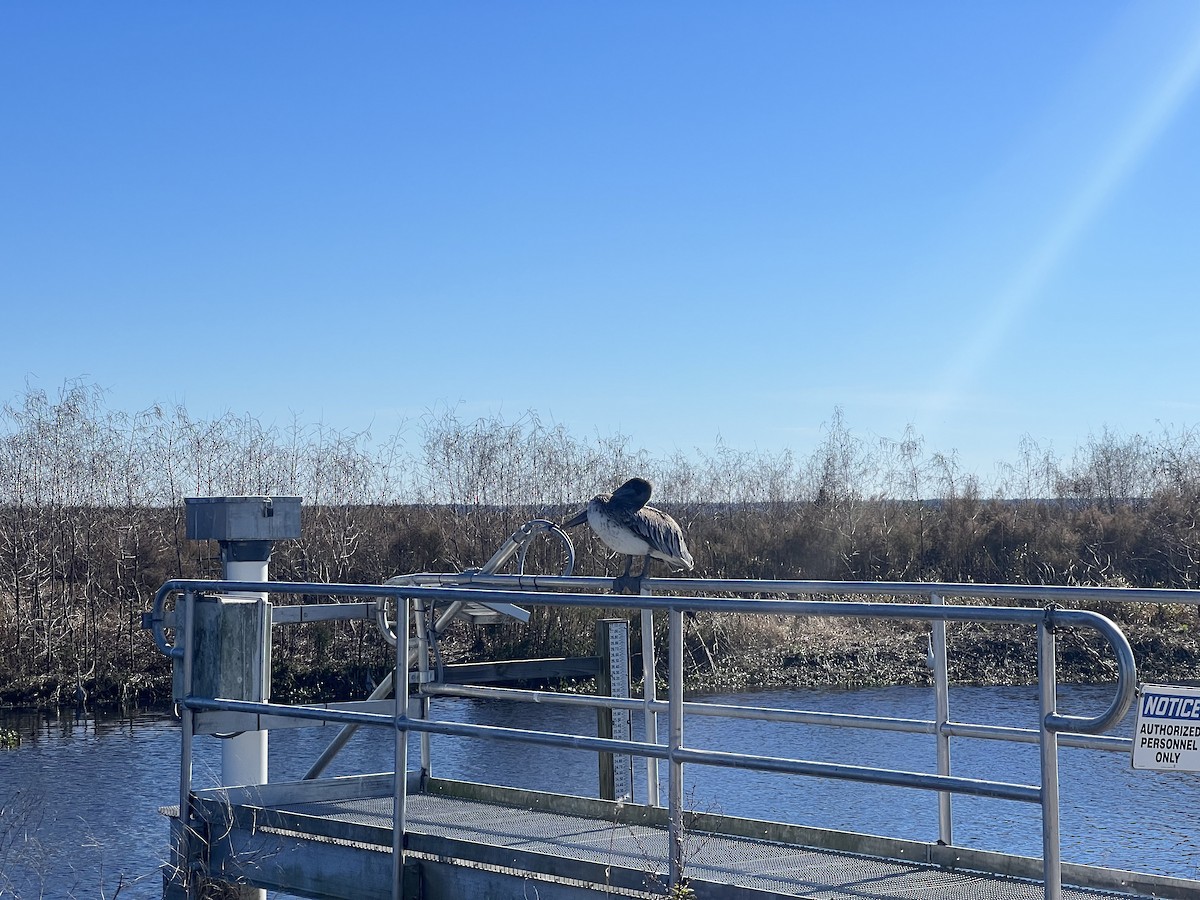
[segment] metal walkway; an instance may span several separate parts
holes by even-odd
[[[413,793],[408,796],[406,845],[412,867],[433,863],[460,868],[459,882],[478,892],[516,878],[539,889],[530,896],[663,896],[668,877],[668,829],[641,820],[655,811],[592,800],[495,788],[487,789],[520,805],[465,799],[451,793],[477,790],[482,786],[444,782],[433,785],[437,793]],[[769,898],[810,898],[814,900],[888,900],[892,898],[1034,900],[1044,895],[1044,885],[1037,878],[990,874],[910,859],[898,859],[703,830],[703,821],[685,836],[686,875],[697,899],[762,900]],[[266,804],[233,803],[217,790],[201,801],[215,831],[227,837],[236,852],[214,855],[231,865],[223,874],[269,888],[302,888],[331,897],[381,897],[390,895],[393,806],[388,776],[375,776],[379,796],[342,797]],[[1121,893],[1063,885],[1062,896],[1068,900],[1181,896],[1159,881],[1152,894]],[[338,852],[345,858],[334,870],[355,873],[344,894],[319,882]],[[974,851],[892,841],[893,850],[942,854],[946,859],[969,857]],[[240,868],[246,855],[245,837],[252,833],[275,836],[268,852],[261,844],[250,868]],[[722,826],[769,834],[772,824],[709,816]],[[1030,858],[1004,857],[1010,866],[1035,870],[1041,863]],[[555,805],[608,813],[611,818],[553,811]],[[842,832],[810,832],[831,844],[850,837]],[[307,782],[293,790],[329,794],[329,787]],[[347,779],[350,794],[363,793],[363,780]],[[1067,866],[1065,874],[1087,875],[1087,867]],[[322,855],[303,848],[316,843],[327,847]],[[296,862],[312,860],[310,873]],[[287,791],[287,786],[274,786],[268,792]],[[346,865],[352,855],[361,861]]]

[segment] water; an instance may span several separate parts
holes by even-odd
[[[160,866],[166,855],[167,825],[157,808],[178,802],[179,725],[167,712],[147,711],[115,717],[0,713],[0,725],[21,731],[21,748],[0,753],[0,898],[161,898]],[[1064,748],[1060,753],[1063,859],[1191,878],[1200,877],[1200,775],[1133,771],[1127,755]],[[936,797],[928,792],[770,774],[689,766],[684,794],[697,810],[929,841],[937,838]],[[688,746],[934,772],[932,737],[689,716],[684,729]],[[598,789],[595,755],[551,748],[434,737],[434,773],[439,776],[595,796]],[[715,702],[931,719],[932,691],[916,687],[853,690],[786,690],[710,697]],[[1040,856],[1040,814],[1033,805],[958,796],[953,803],[956,844]],[[595,732],[595,713],[588,709],[453,699],[435,704],[436,718],[555,731]],[[1038,780],[1037,746],[957,739],[953,743],[953,774],[1033,784]],[[955,720],[1033,726],[1038,712],[1034,687],[956,688],[951,691],[951,711]],[[335,731],[314,728],[272,732],[269,765],[273,782],[300,778]],[[388,732],[364,728],[327,770],[332,775],[390,771],[393,744]],[[1112,696],[1108,686],[1063,686],[1060,712],[1094,715]],[[220,743],[200,737],[194,747],[195,786],[215,786],[220,766]],[[635,767],[637,798],[645,797],[644,765]],[[642,738],[641,715],[634,717],[635,738]]]

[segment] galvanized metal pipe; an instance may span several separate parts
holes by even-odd
[[[723,766],[731,768],[811,776],[883,785],[938,791],[950,791],[978,796],[1037,804],[1043,798],[1037,786],[882,768],[780,758],[720,751],[684,749],[673,754],[679,761]]]
[[[394,741],[393,874],[393,900],[404,900],[403,882],[405,851],[407,784],[407,707],[409,696],[408,672],[409,668],[408,638],[409,628],[409,603],[402,599],[397,605],[397,647],[395,661],[394,683],[395,687]]]
[[[1196,591],[1188,589],[992,584],[987,583],[846,581],[648,577],[641,583],[646,590],[662,594],[680,595],[695,591],[740,594],[788,594],[800,596],[875,596],[928,598],[931,590],[936,590],[945,598],[962,598],[1014,600],[1043,604],[1056,600],[1079,601],[1166,603],[1194,605],[1200,602]],[[467,572],[459,574],[443,573],[423,573],[413,577],[423,584],[488,586],[508,590],[577,590],[581,589],[612,590],[612,579],[599,576],[526,575],[499,575]]]
[[[1034,744],[1040,741],[1040,729],[951,722],[945,726],[945,730],[950,736]],[[1114,736],[1076,734],[1071,732],[1059,732],[1059,747],[1068,747],[1115,753],[1130,754],[1133,744],[1133,739]]]
[[[918,582],[859,582],[747,579],[645,578],[643,588],[677,594],[686,591],[717,591],[730,593],[785,594],[800,596],[878,596],[923,598],[929,595],[931,584]],[[1095,601],[1194,604],[1200,602],[1195,591],[1179,589],[941,583],[935,587],[943,597],[1020,600],[1033,603]],[[611,590],[612,580],[598,576],[542,575],[501,575],[469,572],[460,574],[420,573],[405,577],[406,586],[473,586],[530,591],[555,590]],[[165,583],[156,593],[152,610],[146,617],[145,627],[149,628],[160,651],[169,656],[179,656],[179,651],[166,640],[164,602],[171,593],[182,591],[190,584],[197,590],[218,590],[214,582],[174,579]],[[309,593],[315,590],[327,595],[378,596],[396,596],[395,586],[335,585],[306,585]],[[278,593],[304,593],[299,590],[289,590],[287,583],[272,583],[271,590]]]
[[[1050,724],[1056,717],[1056,659],[1054,630],[1050,624],[1050,610],[1047,617],[1038,627],[1038,658],[1039,700],[1041,728],[1040,753],[1040,771],[1043,849],[1043,878],[1046,900],[1060,900],[1062,891],[1061,882],[1061,859],[1059,809],[1058,731]]]
[[[936,620],[931,625],[930,646],[932,653],[936,728],[936,758],[938,774],[947,776],[951,775],[951,759],[950,734],[944,729],[949,720],[949,692],[946,620]],[[952,795],[947,791],[938,792],[938,807],[939,841],[945,845],[953,845]],[[930,594],[931,604],[935,606],[945,605],[941,592],[934,592]]]
[[[674,761],[797,775],[806,775],[930,790],[947,790],[981,796],[1037,803],[1041,795],[1035,786],[923,773],[718,751],[665,746],[658,744],[446,721],[409,719],[406,723],[407,730],[467,738],[505,741],[585,751],[623,753]],[[363,725],[395,727],[395,716],[313,707],[295,707],[228,700],[197,698],[190,702],[198,709],[225,709],[263,715],[290,715],[315,721],[352,722]]]
[[[940,729],[936,721],[896,717],[872,716],[764,707],[756,707],[684,701],[684,715],[690,715],[884,731],[899,733],[936,735]],[[665,701],[626,700],[583,694],[573,694],[476,685],[438,684],[425,685],[423,692],[429,695],[569,706],[598,707],[635,710],[648,705],[657,713],[667,713],[670,705]],[[940,730],[953,737],[1035,744],[1040,740],[1040,730],[1013,726],[999,726],[949,721]],[[1062,732],[1059,737],[1059,746],[1127,754],[1131,751],[1133,741],[1129,738]]]
[[[1104,713],[1090,717],[1054,715],[1046,723],[1052,730],[1099,734],[1117,725],[1131,704],[1136,686],[1136,665],[1127,638],[1111,620],[1091,611],[1056,609],[1045,611],[1021,607],[945,606],[936,609],[925,604],[729,599],[658,597],[639,597],[628,605],[647,609],[692,610],[784,615],[803,615],[969,622],[1006,622],[1036,625],[1045,615],[1053,627],[1082,626],[1098,631],[1106,638],[1118,660],[1117,694]],[[426,587],[406,585],[321,585],[281,582],[270,584],[271,593],[305,594],[318,590],[328,595],[405,597],[486,602],[495,600],[495,592],[465,587]],[[559,594],[547,595],[525,592],[511,592],[514,601],[571,607],[610,608],[624,598],[614,596],[598,597],[581,594]],[[184,590],[255,590],[256,584],[240,582],[175,580],[165,583],[158,593]]]
[[[178,842],[178,862],[188,897],[193,894],[191,869],[190,865],[192,824],[190,820],[193,746],[194,734],[194,712],[185,702],[192,692],[193,671],[194,619],[194,593],[188,590],[183,597],[184,609],[182,634],[181,687],[182,702],[180,707],[181,723],[180,795]]]
[[[429,683],[432,677],[429,666],[429,658],[431,646],[431,623],[432,609],[423,601],[419,601],[416,608],[417,653],[418,679],[420,686]],[[423,731],[420,736],[420,768],[422,785],[431,773],[431,750],[429,733]],[[417,699],[421,709],[421,718],[428,718],[429,710],[427,696],[422,696]],[[436,641],[436,635],[432,635],[432,639]]]
[[[668,614],[669,632],[669,734],[668,738],[669,758],[668,813],[669,875],[669,890],[678,891],[683,878],[684,858],[683,795],[683,762],[680,754],[683,743],[684,712],[683,707],[683,637],[682,610],[670,609]]]
[[[684,701],[683,706],[685,714],[713,717],[880,730],[920,734],[936,734],[937,727],[934,721],[891,717],[881,717],[764,707],[737,706],[724,704]],[[583,694],[566,694],[547,691],[474,685],[440,684],[432,683],[423,688],[428,695],[454,697],[507,700],[532,703],[633,710],[648,706],[657,713],[669,713],[669,702],[661,700],[648,701]]]
[[[654,616],[652,610],[640,610],[641,640],[645,741],[652,743],[658,743],[658,717],[659,707],[657,703],[656,666],[654,636]],[[646,762],[647,788],[647,805],[654,807],[661,806],[658,760],[647,757]],[[643,594],[648,592],[643,587]]]

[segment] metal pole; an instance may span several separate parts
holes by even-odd
[[[432,679],[429,666],[430,640],[433,606],[425,600],[421,600],[416,603],[417,658],[420,687],[422,691]],[[421,782],[423,786],[431,773],[431,734],[423,731],[420,734],[420,760]],[[429,719],[430,698],[423,693],[419,699],[420,708],[419,717]]]
[[[933,660],[933,676],[935,695],[936,743],[937,773],[948,777],[951,773],[950,737],[945,728],[949,720],[949,698],[946,626],[945,619],[931,622],[931,644]],[[945,845],[953,845],[952,816],[952,793],[942,790],[938,795],[939,842]],[[930,596],[932,605],[944,605],[942,594],[934,592]]]
[[[194,896],[190,866],[190,834],[192,829],[190,813],[190,800],[192,772],[192,749],[194,729],[194,712],[183,702],[180,710],[182,731],[180,773],[180,800],[177,842],[177,865],[183,881],[184,890],[189,898]],[[194,595],[191,590],[183,594],[183,629],[177,642],[182,641],[183,653],[181,664],[181,696],[184,701],[192,694]]]
[[[644,716],[645,720],[645,742],[658,744],[658,712],[650,704],[657,700],[656,689],[656,669],[653,610],[643,609],[641,613],[641,641],[643,668],[643,696],[646,703]],[[647,805],[654,807],[661,806],[658,759],[646,757],[647,783]],[[650,594],[647,589],[643,589],[642,595]]]
[[[403,900],[404,851],[406,819],[407,779],[407,708],[409,696],[408,668],[409,664],[409,602],[407,598],[399,597],[397,604],[397,625],[396,661],[394,679],[395,713],[395,736],[393,838],[393,900]]]
[[[669,809],[669,887],[673,892],[679,887],[683,878],[684,857],[683,804],[683,764],[676,755],[683,742],[683,639],[682,611],[673,607],[668,611],[669,629],[669,773],[668,803]]]
[[[1054,632],[1046,620],[1038,624],[1038,660],[1040,719],[1040,752],[1044,880],[1046,900],[1061,900],[1061,859],[1059,819],[1058,734],[1048,724],[1048,718],[1056,714],[1056,653]]]

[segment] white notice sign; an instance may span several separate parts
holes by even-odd
[[[1173,770],[1200,772],[1200,688],[1167,685],[1145,684],[1141,688],[1138,704],[1131,765],[1136,769]]]

